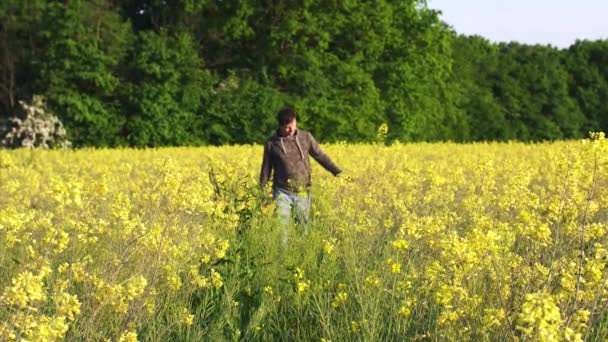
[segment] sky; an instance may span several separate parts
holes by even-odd
[[[493,42],[505,42],[516,41],[527,44],[535,44],[550,45],[560,48],[566,48],[573,44],[577,39],[584,40],[608,39],[608,0],[427,0],[428,7],[442,11],[441,19],[448,24],[459,34],[478,35],[485,37]]]

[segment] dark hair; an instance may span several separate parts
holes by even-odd
[[[290,108],[283,108],[279,112],[278,111],[277,118],[279,125],[284,125],[288,124],[294,120],[295,119],[297,119],[297,114],[294,109]]]

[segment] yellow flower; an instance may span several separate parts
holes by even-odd
[[[190,326],[194,323],[193,322],[194,315],[189,313],[188,309],[184,308],[183,307],[180,313],[180,323],[181,323],[186,326]]]
[[[218,289],[222,287],[223,286],[223,282],[220,274],[213,269],[211,269],[211,274],[210,276],[212,285],[216,288]]]
[[[300,293],[301,293],[307,290],[309,286],[308,282],[300,281],[298,282],[297,283],[297,292]]]
[[[345,292],[339,292],[334,298],[334,299],[331,305],[333,306],[331,307],[337,308],[346,302],[348,298],[348,294]]]
[[[265,290],[263,291],[271,296],[273,295],[273,288],[270,286],[265,286],[263,290]]]
[[[216,249],[215,255],[217,259],[223,259],[225,256],[226,252],[228,249],[229,245],[228,241],[222,241]]]
[[[411,312],[410,308],[405,306],[401,306],[399,310],[399,315],[405,318],[409,317],[411,313]]]
[[[12,286],[8,287],[5,294],[5,303],[9,305],[16,305],[23,308],[27,307],[30,303],[46,301],[46,295],[43,289],[43,284],[42,280],[47,272],[42,269],[38,276],[34,276],[31,271],[25,271],[21,273],[15,278],[12,279]]]
[[[399,250],[406,250],[408,247],[409,246],[406,240],[404,239],[400,239],[398,240],[392,241],[391,245],[396,249]]]
[[[124,331],[119,338],[119,342],[137,342],[137,333],[132,331]]]
[[[304,271],[298,267],[298,268],[295,269],[294,276],[296,280],[303,280],[304,278]]]
[[[520,331],[526,336],[534,339],[538,339],[546,341],[554,340],[558,340],[560,335],[561,318],[559,309],[550,294],[543,292],[533,293],[525,295],[525,300],[522,306],[521,311],[518,316],[516,329]]]
[[[338,239],[334,238],[329,240],[324,240],[323,248],[326,254],[331,255],[334,251],[337,240]]]
[[[358,333],[360,331],[359,324],[355,321],[351,321],[351,332],[354,333]]]
[[[72,295],[68,293],[62,292],[54,295],[54,299],[56,306],[57,313],[62,316],[66,316],[69,321],[73,321],[76,315],[80,314],[81,308],[81,304],[76,295]]]
[[[381,283],[380,279],[377,275],[373,274],[370,275],[366,277],[365,282],[368,286],[373,287],[379,287]]]
[[[129,300],[133,300],[133,299],[142,295],[147,285],[147,279],[143,276],[139,275],[131,278],[127,281],[126,286],[126,295]]]

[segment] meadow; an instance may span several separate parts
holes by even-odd
[[[308,235],[298,225],[290,226],[288,247],[283,248],[273,205],[261,207],[262,193],[258,185],[262,148],[255,145],[195,148],[40,150],[0,150],[0,340],[141,341],[371,341],[502,340],[549,341],[605,340],[608,336],[608,141],[599,132],[582,141],[544,143],[406,144],[323,144],[323,148],[346,173],[336,178],[315,164],[313,168],[313,214]]]

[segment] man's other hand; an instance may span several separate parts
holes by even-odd
[[[350,183],[354,182],[354,180],[350,175],[346,174],[344,173],[346,172],[342,172],[338,174],[337,173],[336,177]]]
[[[271,203],[272,199],[272,195],[270,194],[265,194],[263,198],[262,199],[261,204],[262,208],[266,208]]]

